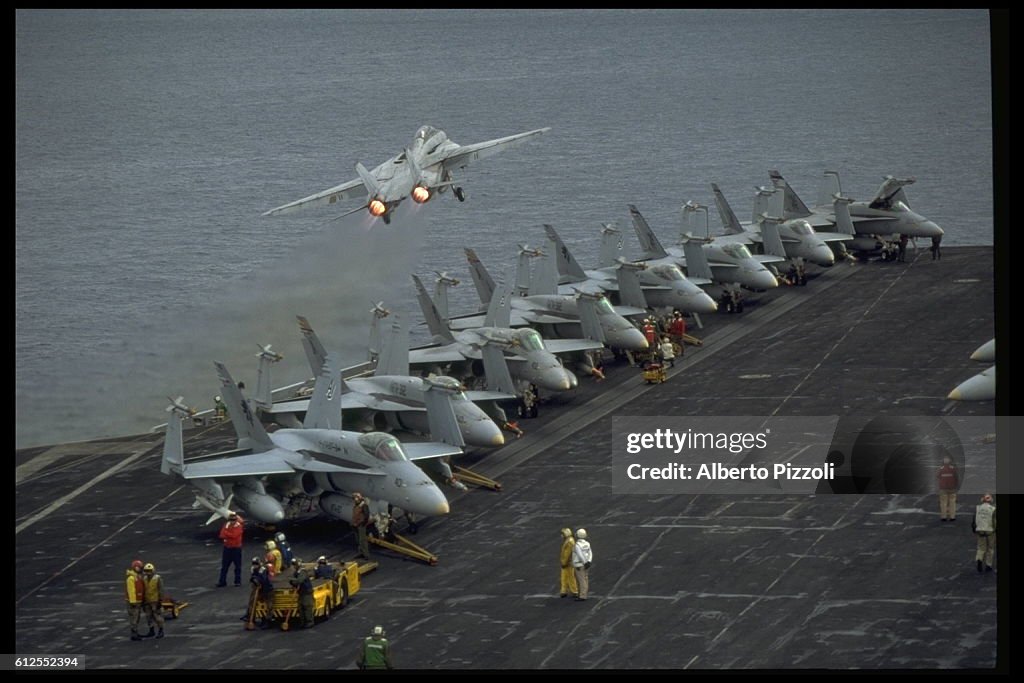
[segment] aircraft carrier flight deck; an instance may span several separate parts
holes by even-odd
[[[972,351],[995,335],[992,247],[947,247],[935,262],[927,249],[909,250],[907,263],[865,262],[814,271],[807,287],[782,287],[756,296],[744,313],[705,315],[701,347],[688,346],[663,384],[646,385],[638,368],[608,362],[605,382],[582,376],[574,396],[541,403],[539,418],[519,420],[526,436],[494,451],[470,453],[465,463],[502,483],[503,491],[444,489],[452,508],[446,517],[424,520],[413,539],[439,557],[434,567],[370,546],[379,569],[363,577],[362,589],[350,604],[310,630],[244,630],[249,571],[243,569],[243,587],[215,588],[220,565],[219,522],[204,526],[209,511],[194,508],[189,486],[160,472],[162,433],[24,449],[16,453],[15,647],[18,654],[84,655],[88,669],[355,669],[356,649],[375,624],[384,627],[399,669],[853,669],[988,668],[996,666],[998,572],[976,573],[971,518],[976,497],[961,495],[955,523],[940,523],[936,495],[613,495],[610,418],[625,415],[993,415],[995,402],[948,402],[949,390],[986,367],[968,359]],[[134,558],[154,563],[172,597],[190,604],[166,624],[166,638],[130,642],[124,598],[124,571]],[[348,523],[317,517],[281,527],[299,558],[353,559],[357,549]],[[586,527],[594,550],[590,599],[582,602],[558,597],[558,557],[562,527]],[[185,431],[187,455],[234,447],[234,433],[228,424]],[[247,524],[243,566],[273,534]]]

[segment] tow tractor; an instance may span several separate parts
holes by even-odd
[[[344,608],[353,595],[357,594],[361,587],[361,576],[377,568],[379,563],[371,562],[360,564],[354,561],[349,561],[342,563],[333,563],[334,579],[313,579],[314,619],[327,619],[333,611]],[[269,600],[264,599],[257,588],[253,588],[249,606],[249,618],[245,626],[246,630],[255,630],[257,620],[265,620],[279,623],[281,630],[287,631],[290,627],[290,620],[299,616],[299,603],[298,588],[288,585],[288,573],[285,572],[275,578],[275,587]],[[311,573],[315,571],[316,563],[303,563],[302,567]]]

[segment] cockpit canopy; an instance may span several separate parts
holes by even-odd
[[[416,133],[414,137],[414,145],[422,148],[423,154],[429,154],[436,150],[440,145],[447,141],[447,135],[442,131],[428,125],[424,125]]]
[[[740,259],[748,259],[752,258],[752,255],[745,245],[737,243],[723,245],[723,252],[733,258]]]
[[[614,313],[614,310],[611,304],[606,297],[601,297],[597,299],[596,298],[595,303],[596,309],[599,314],[607,314]]]
[[[794,233],[800,235],[813,235],[815,232],[811,225],[806,220],[799,220],[792,223],[791,228]]]
[[[365,451],[379,460],[386,462],[396,462],[408,460],[398,440],[391,435],[379,432],[373,432],[358,435],[358,443]]]
[[[681,271],[677,266],[670,264],[659,264],[649,269],[654,275],[662,279],[673,281],[682,281],[684,277]]]
[[[530,352],[544,349],[543,341],[539,333],[531,329],[524,328],[516,330],[515,337],[518,342],[520,347],[525,351]]]

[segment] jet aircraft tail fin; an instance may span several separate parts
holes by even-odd
[[[313,378],[318,375],[327,357],[327,351],[306,318],[302,316],[296,316],[302,335],[302,343]]]
[[[255,452],[261,452],[274,448],[274,444],[255,415],[249,401],[243,395],[241,389],[232,378],[225,365],[219,362],[214,362],[221,382],[221,392],[230,417],[238,438],[238,448],[250,448]]]
[[[714,193],[716,206],[722,223],[727,234],[736,234],[744,231],[736,215],[716,183],[711,183],[711,187]],[[695,235],[698,234],[691,225],[690,231]],[[755,216],[757,215],[756,206],[755,207]]]
[[[360,163],[356,163],[356,170],[359,177],[371,197],[382,195],[380,186],[376,178]]]
[[[587,276],[583,269],[569,251],[553,226],[545,223],[544,228],[549,239],[555,243],[555,252],[557,260],[557,269],[560,276],[559,283],[577,282],[586,280]]]
[[[645,219],[635,205],[630,204],[628,207],[630,212],[633,225],[642,249],[644,259],[657,259],[669,256]]]
[[[510,327],[511,287],[500,281],[497,285],[488,307],[484,324],[485,327],[493,327],[506,328]]]
[[[469,248],[464,248],[468,263],[469,263],[470,273],[481,304],[487,305],[491,298],[495,288],[495,284],[493,279],[473,249]]]
[[[409,375],[409,347],[408,342],[409,338],[408,329],[396,315],[391,325],[384,327],[381,337],[381,351],[374,374],[376,376],[389,375],[405,376]]]
[[[784,192],[784,215],[778,216],[784,220],[788,220],[792,218],[803,218],[811,215],[811,212],[779,172],[779,170],[769,170],[769,174],[774,187]]]
[[[411,275],[417,290],[417,298],[426,322],[431,333],[437,340],[443,343],[452,343],[456,340],[443,320],[438,310],[421,281],[416,275]]]
[[[556,258],[556,247],[554,242],[549,240],[546,245],[546,249],[540,257],[539,263],[535,266],[529,286],[529,294],[534,295],[554,295],[558,293],[558,276]]]
[[[337,354],[330,353],[327,357],[317,376],[312,397],[310,399],[303,425],[304,429],[323,429],[340,430],[342,426],[341,411],[341,401],[342,385],[341,374]]]

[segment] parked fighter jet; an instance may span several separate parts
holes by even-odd
[[[682,250],[676,247],[664,248],[645,219],[635,206],[630,205],[630,212],[643,254],[642,258],[649,264],[672,264],[686,269],[688,278],[701,278],[707,292],[712,293],[724,302],[726,313],[741,312],[743,308],[741,286],[753,290],[762,290],[778,287],[777,277],[766,268],[766,263],[781,262],[786,258],[768,254],[754,256],[743,242],[727,235],[723,238],[701,238],[689,233],[683,236]],[[773,227],[772,232],[777,238],[777,230]],[[781,243],[774,251],[781,252]]]
[[[513,394],[498,392],[467,392],[458,380],[443,375],[426,378],[409,376],[408,331],[397,317],[392,316],[392,323],[383,328],[381,353],[373,377],[353,378],[341,381],[342,392],[340,408],[349,424],[366,426],[378,431],[404,430],[431,435],[440,440],[445,440],[444,434],[433,434],[426,396],[428,391],[440,391],[448,394],[464,444],[481,447],[503,446],[504,440],[500,428],[474,401],[490,402],[516,399]],[[303,338],[302,342],[311,370],[317,374],[329,355],[307,319],[297,316]],[[299,426],[299,417],[304,415],[310,402],[307,398],[276,403],[266,410],[276,421],[287,426]],[[261,396],[261,403],[269,403],[269,396]]]
[[[534,327],[546,338],[585,338],[606,343],[610,348],[624,351],[645,350],[649,346],[642,332],[616,311],[604,295],[581,292],[575,296],[560,294],[531,294],[528,258],[548,258],[543,252],[521,247],[517,275],[516,288],[521,294],[512,296],[510,327]],[[481,302],[486,305],[490,302],[497,287],[490,274],[472,249],[465,248],[474,284]],[[483,325],[483,315],[469,315],[450,319],[450,327],[455,331]],[[646,313],[642,308],[628,307],[637,314]]]
[[[805,219],[797,218],[779,222],[778,230],[785,254],[795,269],[799,270],[804,260],[827,268],[835,263],[834,251],[829,247],[830,243],[841,245],[853,239],[853,234],[844,232],[818,232]],[[760,244],[767,253],[767,247],[761,235],[761,226],[765,216],[780,217],[784,215],[783,192],[777,189],[758,188],[753,211],[752,223],[741,224],[718,186],[713,182],[711,185],[721,220],[727,234],[741,235],[749,239],[751,244]],[[689,202],[683,207],[684,215],[696,216],[695,206]],[[833,201],[849,203],[848,199],[840,197]]]
[[[332,205],[339,201],[356,197],[368,196],[367,204],[347,212],[344,216],[365,208],[372,217],[382,217],[385,223],[389,223],[393,209],[410,195],[417,204],[427,203],[435,194],[446,192],[448,187],[453,187],[453,193],[460,202],[465,201],[465,191],[453,183],[452,171],[463,168],[473,161],[488,157],[550,130],[545,128],[469,145],[460,145],[450,140],[444,132],[430,126],[423,126],[416,133],[410,146],[401,153],[369,171],[360,163],[355,164],[358,178],[307,197],[267,211],[262,215],[275,215],[290,212],[312,204]]]
[[[510,287],[504,287],[493,296],[483,327],[454,332],[447,326],[419,278],[413,275],[418,300],[429,328],[438,346],[410,350],[409,362],[413,365],[437,369],[450,363],[462,367],[465,373],[480,376],[482,369],[488,378],[489,390],[508,391],[512,386],[512,376],[522,383],[532,383],[543,389],[555,392],[567,391],[579,385],[574,374],[565,368],[556,355],[603,349],[601,342],[579,339],[544,340],[537,331],[527,328],[514,329],[510,327]]]
[[[384,512],[389,503],[414,514],[433,516],[449,513],[448,502],[436,485],[411,461],[442,458],[462,451],[445,443],[415,444],[415,450],[387,434],[341,431],[340,374],[335,357],[329,357],[318,377],[302,429],[280,429],[268,435],[224,365],[216,362],[222,393],[238,437],[238,449],[194,463],[185,463],[181,425],[188,412],[175,405],[166,435],[161,472],[179,475],[198,490],[196,502],[218,514],[227,513],[231,498],[225,499],[223,486],[230,483],[233,499],[244,507],[250,517],[265,523],[278,523],[287,516],[286,507],[316,501],[325,513],[350,521],[352,492],[360,491],[370,500],[373,511]],[[454,416],[450,414],[449,428],[454,429]]]
[[[637,306],[647,308],[664,308],[696,313],[712,312],[718,309],[716,302],[699,288],[696,282],[686,277],[674,263],[638,264],[622,261],[614,266],[607,263],[597,269],[585,271],[578,263],[553,227],[545,224],[545,230],[551,243],[548,250],[555,254],[559,281],[558,293],[570,293],[576,289],[592,293],[603,292],[618,296],[620,305]],[[642,296],[632,290],[630,271],[635,273],[641,287]],[[613,229],[605,225],[604,236],[614,238]],[[635,300],[635,296],[640,296],[640,301]]]
[[[944,234],[941,227],[910,209],[903,187],[915,182],[914,178],[902,179],[886,176],[875,196],[870,202],[852,202],[849,206],[849,211],[857,236],[849,245],[852,249],[870,251],[878,247],[876,236],[886,238],[899,234],[914,238],[919,237],[940,238]],[[838,224],[831,199],[835,195],[842,195],[838,171],[829,171],[825,173],[818,204],[814,209],[808,209],[777,170],[770,170],[770,175],[773,185],[784,192],[784,219],[805,218],[812,227],[830,229]]]

